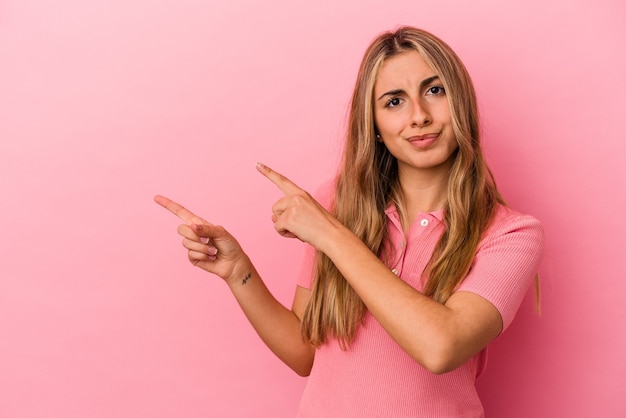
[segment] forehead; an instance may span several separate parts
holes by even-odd
[[[398,54],[384,60],[378,72],[375,82],[375,92],[379,91],[399,88],[406,88],[415,86],[419,86],[421,81],[437,74],[417,51],[412,50]]]

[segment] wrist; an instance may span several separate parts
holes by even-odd
[[[352,238],[359,240],[350,230],[338,222],[332,226],[332,228],[328,230],[323,241],[316,249],[325,254],[332,259],[333,255],[341,251],[346,248],[346,243]]]
[[[254,267],[250,259],[246,255],[240,262],[236,263],[228,277],[225,280],[229,287],[232,289],[247,283],[256,272]]]

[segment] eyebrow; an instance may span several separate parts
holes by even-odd
[[[420,86],[420,90],[427,86],[436,80],[440,78],[437,74],[433,76],[429,77],[421,81]],[[397,90],[392,90],[385,93],[380,96],[377,100],[379,100],[386,96],[393,96],[401,94],[406,92],[402,89],[395,89]]]

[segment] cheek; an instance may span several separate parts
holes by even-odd
[[[402,130],[405,125],[404,118],[400,112],[396,112],[394,113],[382,113],[375,118],[375,122],[378,129],[381,134],[384,133],[392,134],[397,133]]]
[[[456,139],[452,131],[447,140],[447,148],[451,154],[452,153],[455,152],[459,147],[458,141]]]
[[[447,124],[451,125],[452,121],[450,110],[447,101],[446,102],[441,104],[441,105],[438,109],[437,115],[438,119]]]

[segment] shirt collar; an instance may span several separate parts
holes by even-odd
[[[389,205],[385,211],[385,213],[395,224],[397,221],[397,226],[401,225],[400,224],[399,214],[398,214],[396,205],[392,201]],[[443,209],[439,209],[431,212],[426,212],[436,219],[440,222],[442,222],[444,217],[444,213]]]

